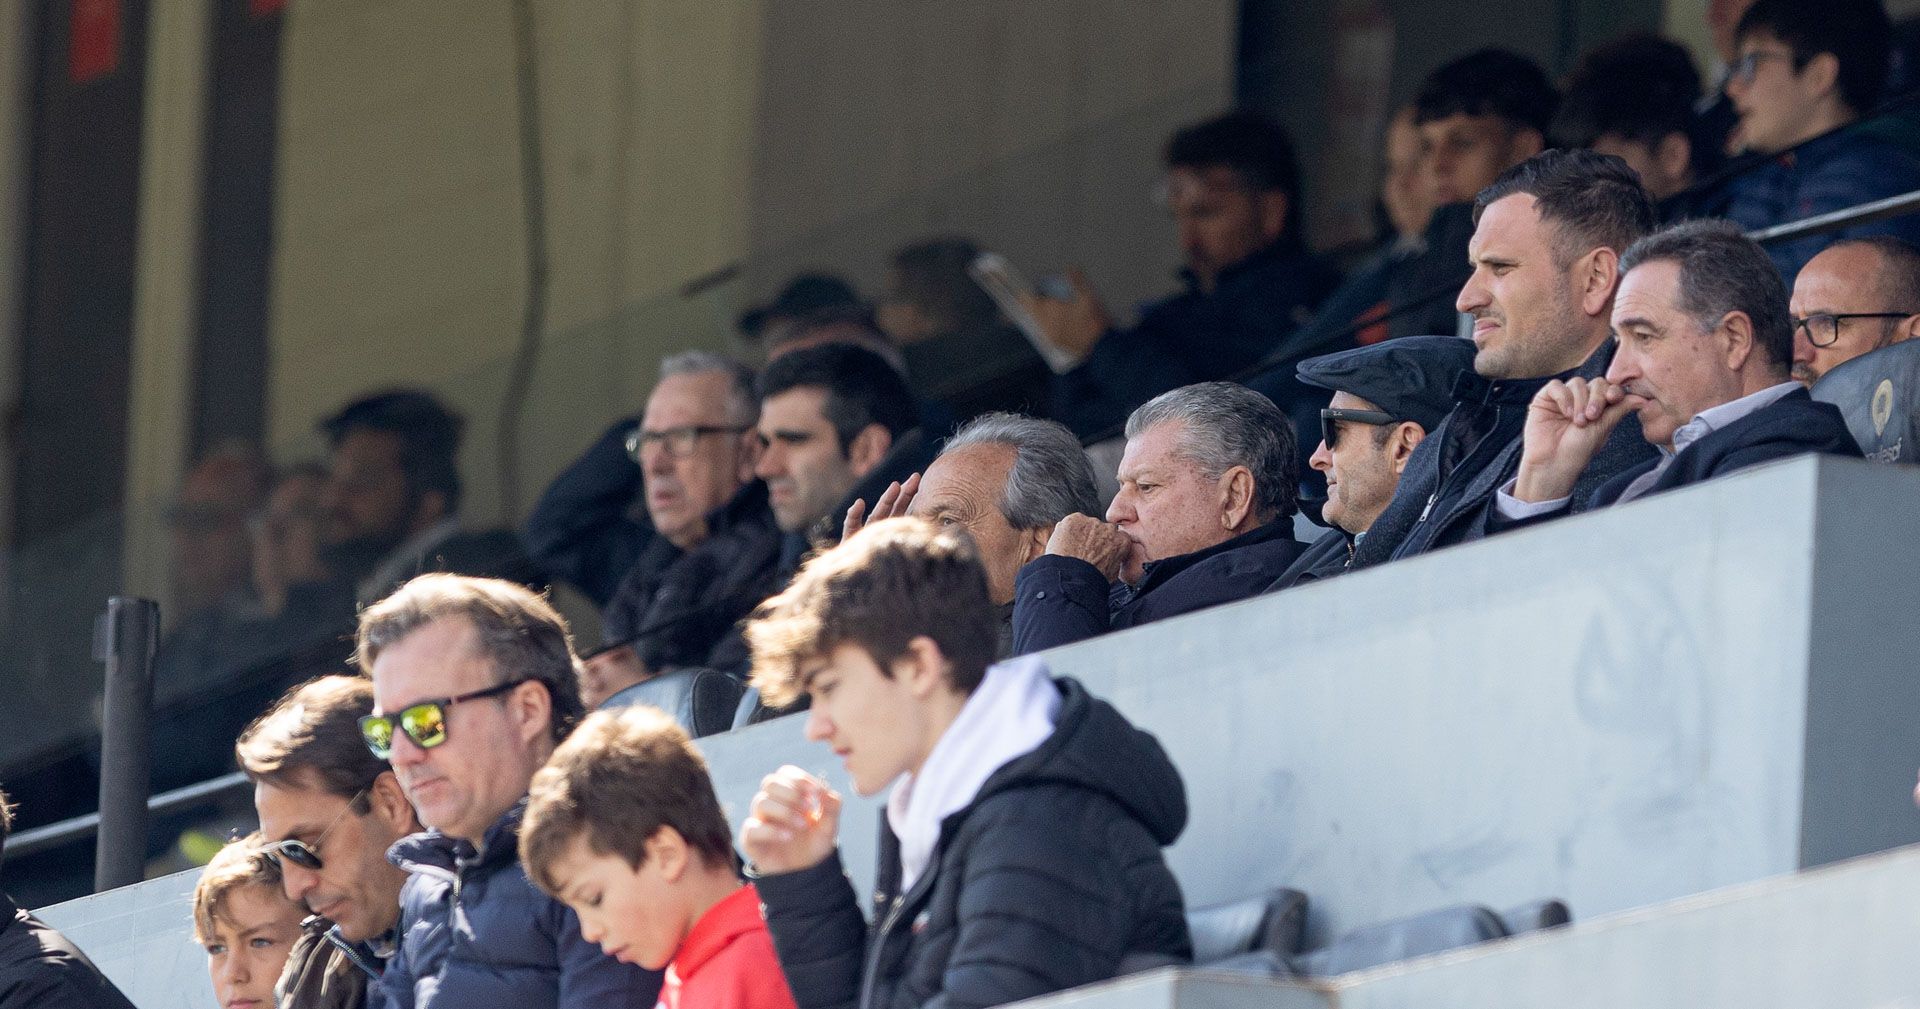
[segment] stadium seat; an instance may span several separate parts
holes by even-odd
[[[1868,460],[1886,463],[1915,463],[1917,451],[1906,444],[1920,432],[1920,339],[1900,343],[1865,354],[1834,367],[1816,383],[1810,392],[1815,399],[1833,404],[1841,410],[1854,437]]]
[[[1528,932],[1564,926],[1571,922],[1571,911],[1563,901],[1556,899],[1546,899],[1506,910],[1498,913],[1508,935],[1518,935]]]
[[[737,678],[709,668],[686,668],[665,673],[617,692],[602,705],[604,709],[644,703],[665,711],[695,737],[726,731],[733,726],[736,709],[740,704],[744,686]]]
[[[1454,949],[1489,940],[1568,924],[1572,918],[1566,903],[1556,899],[1544,899],[1499,914],[1477,905],[1459,905],[1356,929],[1320,949],[1290,957],[1268,951],[1258,951],[1234,956],[1211,965],[1216,968],[1273,977],[1320,977],[1333,976]]]
[[[1251,954],[1263,953],[1282,959],[1297,952],[1303,937],[1308,903],[1307,894],[1288,888],[1275,888],[1254,896],[1191,910],[1186,915],[1193,947],[1192,965],[1206,966]],[[1176,958],[1162,954],[1132,954],[1122,961],[1121,975],[1165,966],[1184,965]]]

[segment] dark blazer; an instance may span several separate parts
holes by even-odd
[[[1354,537],[1338,528],[1331,530],[1306,548],[1284,572],[1263,591],[1274,592],[1311,582],[1339,576],[1348,572],[1354,552]]]
[[[648,566],[662,570],[680,554],[642,518],[636,504],[645,483],[642,469],[626,452],[626,439],[640,418],[630,416],[615,423],[547,487],[526,520],[522,538],[527,554],[553,577],[573,585],[601,608],[609,604],[620,584],[651,545],[656,554]]]
[[[1181,892],[1160,851],[1178,837],[1188,818],[1184,790],[1177,771],[1155,739],[1071,680],[1059,679],[1063,696],[1054,733],[1036,749],[996,769],[965,808],[946,817],[928,865],[912,888],[902,894],[899,846],[883,815],[872,924],[865,920],[837,854],[811,868],[754,880],[779,959],[798,1009],[984,1009],[1113,977],[1130,953],[1183,963],[1192,957]]]
[[[1148,563],[1140,581],[1134,586],[1111,583],[1092,565],[1077,558],[1049,555],[1031,561],[1017,573],[1013,614],[1013,655],[1027,654],[1213,606],[1252,597],[1266,590],[1304,550],[1291,536],[1292,518],[1277,520],[1204,550]]]

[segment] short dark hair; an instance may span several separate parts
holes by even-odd
[[[584,842],[590,852],[618,857],[637,871],[646,859],[646,843],[663,827],[672,827],[709,867],[731,867],[734,857],[730,832],[705,761],[686,731],[664,712],[643,704],[592,713],[533,776],[519,836],[519,854],[529,877],[543,891],[558,898],[561,884],[554,871],[576,841]]]
[[[974,242],[964,237],[950,236],[922,241],[896,250],[891,257],[897,286],[893,294],[918,308],[941,333],[962,332],[995,324],[999,319],[999,310],[984,288],[974,281],[967,270],[981,251]]]
[[[458,507],[461,491],[457,457],[465,421],[428,392],[415,389],[399,389],[375,394],[353,401],[318,425],[332,447],[337,447],[352,432],[366,430],[396,435],[401,443],[400,464],[414,495],[436,490],[445,496],[449,513]]]
[[[1827,249],[1850,247],[1871,248],[1882,258],[1880,268],[1875,272],[1876,284],[1883,300],[1895,311],[1920,312],[1920,245],[1890,234],[1836,240]]]
[[[1302,205],[1301,175],[1294,145],[1283,127],[1266,115],[1251,110],[1238,110],[1179,129],[1167,143],[1164,159],[1167,168],[1202,169],[1212,167],[1229,167],[1246,187],[1259,192],[1279,192],[1287,197],[1287,211],[1282,242],[1298,242],[1301,237]]]
[[[1784,367],[1792,363],[1793,335],[1786,285],[1766,252],[1730,221],[1711,219],[1682,222],[1645,237],[1628,249],[1621,259],[1622,275],[1651,262],[1672,261],[1679,266],[1679,305],[1704,331],[1713,328],[1730,312],[1740,311],[1750,318],[1756,341],[1772,362]]]
[[[551,698],[551,737],[556,742],[565,738],[585,712],[578,690],[579,661],[573,649],[566,622],[547,600],[521,585],[503,580],[439,573],[419,575],[382,600],[361,611],[356,642],[356,663],[369,677],[380,652],[440,619],[465,619],[474,627],[477,651],[489,661],[498,684],[517,679],[538,680]]]
[[[1796,72],[1822,53],[1831,53],[1838,62],[1837,84],[1843,101],[1856,113],[1864,113],[1876,107],[1886,91],[1891,55],[1891,24],[1881,0],[1758,0],[1743,14],[1736,28],[1735,40],[1743,40],[1754,31],[1765,31],[1790,48]]]
[[[1709,146],[1694,141],[1696,119],[1693,109],[1702,92],[1700,77],[1689,53],[1679,44],[1655,35],[1635,32],[1586,53],[1569,78],[1565,94],[1551,125],[1552,144],[1561,147],[1589,147],[1608,134],[1653,147],[1675,132],[1687,138],[1695,149],[1696,171],[1699,159],[1710,154]]]
[[[1414,100],[1416,124],[1445,119],[1455,115],[1496,116],[1507,121],[1513,128],[1530,128],[1546,136],[1560,96],[1541,67],[1532,60],[1508,50],[1487,47],[1436,68],[1422,83]]]
[[[1534,196],[1541,219],[1552,225],[1553,246],[1559,266],[1564,267],[1594,248],[1604,247],[1622,252],[1657,226],[1657,211],[1637,174],[1619,157],[1590,151],[1553,149],[1540,153],[1505,171],[1475,198],[1473,217],[1476,226],[1488,205],[1517,193]]]
[[[870,424],[879,424],[896,438],[918,425],[918,410],[903,377],[872,351],[846,344],[828,344],[791,352],[770,362],[760,376],[758,393],[762,401],[798,387],[815,387],[825,390],[824,416],[834,428],[841,453],[848,453],[852,440]]]
[[[237,764],[250,781],[292,790],[316,787],[338,797],[368,805],[363,795],[389,767],[386,761],[374,756],[364,743],[358,720],[373,713],[375,702],[371,682],[361,677],[329,674],[290,689],[270,709],[247,726],[234,745]]]
[[[853,644],[865,651],[888,677],[891,663],[904,654],[915,637],[931,638],[951,665],[951,686],[965,696],[977,689],[998,648],[998,619],[988,593],[986,575],[971,539],[962,532],[941,529],[921,518],[900,517],[869,524],[845,542],[808,560],[786,589],[760,606],[746,625],[745,635],[752,649],[752,682],[769,706],[784,707],[805,693],[805,665],[831,654],[840,644]]]

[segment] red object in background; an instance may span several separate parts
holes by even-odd
[[[249,13],[255,17],[264,17],[281,12],[286,4],[286,0],[248,0]]]
[[[74,84],[83,84],[111,73],[118,68],[122,43],[122,17],[121,0],[72,0],[70,11],[70,78]]]

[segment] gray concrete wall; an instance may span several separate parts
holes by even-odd
[[[1920,603],[1910,574],[1920,562],[1920,471],[1804,459],[1365,573],[1062,649],[1048,658],[1159,736],[1185,775],[1193,819],[1169,857],[1192,906],[1282,883],[1310,893],[1315,936],[1464,901],[1500,906],[1557,895],[1584,919],[1784,873],[1835,858],[1920,840],[1920,819],[1909,798],[1920,738],[1902,729],[1920,703],[1899,635]],[[800,717],[702,741],[724,805],[737,821],[762,775],[787,761],[847,783],[826,748],[803,741]],[[129,897],[118,893],[57,911],[112,946],[103,960],[132,967],[143,953],[126,951]],[[842,848],[862,890],[870,883],[879,804],[849,803]],[[178,907],[166,938],[167,912],[143,910],[142,948],[177,949],[185,942],[186,909]],[[156,995],[192,980],[163,974],[164,960],[125,975]]]

